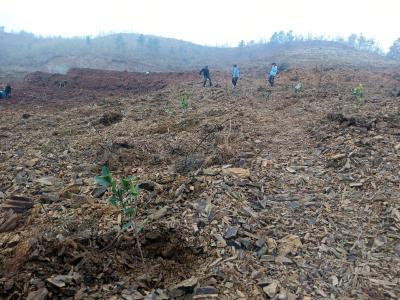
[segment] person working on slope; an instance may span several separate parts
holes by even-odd
[[[9,84],[7,84],[4,90],[0,90],[0,99],[4,99],[3,98],[7,99],[11,97],[11,88]]]
[[[10,85],[8,84],[7,84],[4,91],[5,95],[5,98],[8,99],[11,97],[11,90],[12,90]]]
[[[240,71],[236,64],[234,64],[232,68],[232,83],[234,88],[235,88],[240,75]]]
[[[276,63],[272,63],[271,69],[269,74],[269,78],[268,80],[272,88],[273,84],[274,86],[274,81],[277,74],[278,70]]]
[[[203,75],[203,86],[204,88],[208,79],[210,86],[212,86],[212,82],[210,76],[210,72],[208,68],[208,66],[205,66],[202,70],[201,68],[200,75]]]

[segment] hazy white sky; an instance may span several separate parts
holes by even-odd
[[[246,41],[253,40],[268,39],[273,32],[282,30],[287,31],[291,29],[297,34],[311,33],[316,35],[347,36],[351,33],[361,33],[378,41],[386,51],[395,39],[400,37],[400,0],[202,0],[61,0],[0,0],[1,17],[0,22],[8,30],[23,30],[43,35],[77,36],[113,32],[133,32],[177,38],[201,44],[216,45],[228,44],[235,45],[242,39]]]

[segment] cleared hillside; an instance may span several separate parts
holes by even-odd
[[[227,72],[214,72],[214,87],[203,88],[196,73],[148,75],[109,71],[73,70],[65,75],[34,73],[18,84],[12,102],[0,102],[0,280],[0,298],[26,299],[277,299],[397,299],[400,295],[400,209],[399,202],[400,122],[399,97],[392,93],[400,84],[399,71],[388,69],[381,71],[350,68],[310,68],[293,68],[280,74],[273,89],[266,86],[264,76],[244,73],[235,92],[231,90]],[[146,261],[144,270],[132,232],[120,229],[127,220],[122,213],[107,202],[109,193],[99,188],[94,179],[103,165],[109,165],[115,177],[134,175],[142,188],[138,200],[138,221],[143,227],[140,238]],[[350,91],[360,83],[364,86],[363,104],[358,107]],[[180,100],[185,97],[189,102],[188,110],[183,109]],[[293,88],[302,82],[302,90]]]

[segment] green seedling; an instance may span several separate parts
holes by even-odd
[[[293,93],[295,96],[296,98],[304,89],[304,85],[300,82],[296,84],[293,87]]]
[[[182,98],[180,102],[180,108],[184,110],[186,113],[189,106],[189,101],[187,96],[185,96],[183,97]]]
[[[174,117],[176,116],[176,112],[171,109],[168,104],[163,108],[165,109],[163,109],[165,113],[167,113],[170,117]]]
[[[265,91],[263,93],[263,97],[267,100],[269,100],[271,96],[272,92],[270,89],[265,89]]]
[[[228,84],[225,83],[224,88],[224,95],[227,96],[228,94]]]
[[[293,90],[296,95],[303,91],[304,88],[302,83],[300,82],[296,84],[293,88]]]
[[[120,207],[123,213],[128,219],[132,219],[136,214],[136,201],[138,193],[138,188],[132,177],[124,178],[121,179],[119,185],[117,182],[112,176],[108,168],[104,166],[101,172],[101,176],[96,176],[96,182],[100,185],[110,189],[111,195],[108,200],[110,204],[116,207]],[[123,225],[127,228],[130,227]]]
[[[138,119],[141,120],[143,120],[144,116],[144,110],[143,106],[139,106],[137,110]]]
[[[98,184],[104,187],[106,187],[111,194],[109,198],[108,197],[108,202],[115,207],[120,208],[122,213],[130,221],[122,226],[123,230],[127,230],[132,227],[134,232],[138,248],[141,258],[143,264],[144,270],[147,270],[144,258],[140,244],[139,233],[142,229],[142,228],[138,226],[136,221],[137,211],[137,199],[139,192],[139,188],[137,184],[132,176],[126,178],[122,178],[119,183],[115,180],[107,167],[103,166],[100,176],[96,176],[95,179]]]
[[[257,89],[257,92],[259,92],[262,98],[268,100],[270,99],[272,92],[272,90],[263,86],[259,86]]]
[[[352,96],[355,101],[356,106],[358,110],[359,110],[364,103],[363,97],[364,95],[364,88],[362,84],[360,84],[352,90]]]

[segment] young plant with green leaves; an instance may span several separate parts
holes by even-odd
[[[224,95],[227,96],[228,94],[228,84],[225,83],[224,88]]]
[[[143,106],[139,106],[137,109],[137,115],[139,120],[143,120],[144,116],[144,110]]]
[[[286,84],[282,86],[282,91],[286,92],[289,91],[291,91],[289,90],[293,87],[289,84]]]
[[[181,99],[180,104],[180,108],[184,110],[186,113],[189,106],[189,100],[187,96],[183,96]]]
[[[136,221],[137,211],[137,199],[139,192],[139,188],[137,184],[132,176],[125,178],[121,178],[119,183],[115,180],[107,167],[103,166],[100,176],[95,177],[96,182],[100,185],[107,188],[107,189],[111,194],[108,200],[109,203],[114,206],[121,209],[122,212],[129,221],[121,227],[126,230],[132,227],[134,232],[138,248],[140,254],[144,269],[147,270],[142,250],[140,245],[139,232],[142,228],[138,226]]]
[[[360,84],[352,90],[352,96],[355,101],[356,106],[358,110],[360,109],[364,102],[363,100],[364,92],[364,88],[362,84]]]
[[[258,92],[260,92],[260,95],[262,99],[269,100],[271,96],[272,92],[272,90],[268,88],[263,86],[259,86],[257,89]]]
[[[167,113],[170,117],[174,117],[176,116],[176,112],[171,109],[167,103],[164,107],[164,109],[163,109],[165,113]]]
[[[296,96],[301,93],[304,89],[304,87],[302,83],[300,82],[298,83],[297,84],[293,86],[293,91]]]

